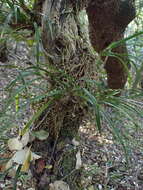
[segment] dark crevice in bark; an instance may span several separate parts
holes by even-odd
[[[0,47],[0,61],[2,62],[6,62],[8,59],[8,53],[7,46],[6,42],[1,42]]]

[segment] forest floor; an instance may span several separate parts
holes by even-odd
[[[122,147],[118,142],[114,140],[112,134],[108,131],[106,127],[106,123],[103,124],[102,134],[98,133],[94,124],[90,123],[86,123],[85,126],[81,126],[80,130],[81,142],[81,146],[82,164],[85,169],[82,175],[83,179],[84,189],[82,190],[143,190],[143,133],[142,129],[134,130],[133,126],[129,122],[128,124],[127,145],[128,149],[128,153],[125,157],[125,153]],[[4,90],[7,85],[16,77],[19,72],[18,67],[25,67],[31,61],[28,55],[28,51],[24,45],[25,44],[21,44],[15,53],[13,50],[9,50],[9,61],[5,63],[0,63],[0,110],[2,110],[4,104],[4,100],[8,95]],[[29,110],[28,106],[25,112],[15,117],[14,110],[12,107],[10,113],[11,115],[11,127],[16,125],[21,127],[30,118]],[[20,178],[18,182],[17,190],[34,190],[31,184],[30,180],[28,176],[24,176],[24,178]],[[9,190],[13,189],[13,184],[12,186],[13,178],[0,179],[0,189]],[[12,129],[11,134],[7,134],[10,138],[14,133]],[[2,129],[3,123],[0,123],[0,132]],[[14,68],[13,68],[8,65],[12,65],[19,66]],[[127,163],[126,157],[127,155],[128,159],[128,165]],[[123,131],[124,134],[124,128],[120,126]],[[2,153],[0,156],[2,159]],[[0,141],[1,145],[3,143]],[[1,164],[0,167],[1,170]]]

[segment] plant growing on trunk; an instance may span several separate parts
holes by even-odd
[[[119,139],[124,148],[124,143],[112,124],[103,113],[103,109],[99,107],[105,103],[116,108],[116,104],[120,103],[120,99],[116,99],[113,95],[117,92],[112,91],[107,94],[106,89],[102,93],[99,89],[99,75],[97,67],[97,56],[95,50],[101,55],[107,74],[108,87],[112,89],[122,89],[126,83],[127,77],[127,68],[128,62],[126,46],[122,43],[115,47],[110,46],[113,42],[122,40],[125,29],[129,23],[135,16],[135,12],[134,5],[132,0],[127,0],[123,1],[119,0],[98,0],[92,1],[88,0],[82,1],[60,0],[54,0],[36,1],[32,10],[28,9],[23,1],[18,0],[23,12],[33,19],[31,23],[30,19],[21,26],[18,20],[16,24],[10,23],[11,27],[24,27],[28,29],[34,30],[36,40],[37,60],[36,65],[27,69],[43,79],[47,86],[46,92],[40,96],[35,98],[34,102],[37,98],[39,101],[34,108],[35,113],[31,120],[28,122],[23,130],[23,134],[32,127],[33,132],[42,130],[49,132],[49,136],[41,142],[37,137],[32,144],[32,149],[43,157],[31,165],[31,170],[33,175],[36,180],[36,189],[43,189],[45,188],[50,189],[54,188],[56,182],[63,181],[67,183],[71,190],[77,189],[82,189],[82,185],[80,181],[81,174],[80,151],[80,147],[75,141],[78,137],[78,131],[84,118],[87,115],[89,104],[96,115],[96,124],[99,130],[101,130],[101,120],[103,115],[108,120],[113,129],[115,137]],[[89,22],[89,37],[84,33],[80,22],[79,15],[83,9],[86,9]],[[38,54],[40,42],[42,44],[45,57],[45,64],[41,63]],[[41,39],[40,36],[39,25],[41,28]],[[107,55],[106,47],[109,50]],[[42,164],[42,170],[40,167]]]

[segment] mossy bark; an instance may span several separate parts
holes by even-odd
[[[78,17],[80,12],[85,6],[85,4],[91,2],[87,9],[89,20],[90,38],[92,44],[99,53],[102,50],[113,41],[121,39],[123,36],[123,32],[118,32],[119,28],[114,27],[113,17],[115,19],[115,14],[110,14],[109,9],[112,13],[113,6],[106,10],[103,2],[102,10],[98,8],[98,6],[91,1],[79,1],[63,0],[59,1],[53,0],[45,0],[43,3],[42,16],[43,14],[42,23],[42,41],[45,52],[46,62],[48,70],[51,74],[47,77],[48,91],[56,89],[63,89],[62,84],[68,80],[65,75],[75,79],[73,84],[69,79],[70,84],[66,89],[66,93],[52,103],[41,115],[35,123],[36,130],[43,129],[49,131],[49,137],[44,141],[34,141],[33,146],[34,152],[40,152],[42,156],[42,163],[44,162],[46,166],[50,166],[37,172],[37,168],[39,168],[39,162],[37,160],[37,165],[33,166],[33,174],[36,180],[36,189],[50,189],[50,184],[57,180],[61,180],[67,183],[71,190],[79,190],[83,189],[80,182],[81,170],[76,168],[77,159],[76,156],[80,149],[80,146],[75,146],[72,140],[78,137],[78,130],[86,113],[86,109],[83,105],[80,97],[74,94],[74,87],[78,85],[81,87],[86,87],[86,82],[82,78],[95,79],[97,78],[96,63],[96,57],[91,50],[90,44],[86,38],[87,36],[82,31]],[[106,68],[108,76],[109,87],[114,88],[121,88],[125,82],[120,83],[118,86],[109,82],[113,80],[117,81],[121,76],[121,80],[123,80],[125,75],[123,67],[116,59],[108,58],[106,65]],[[112,73],[112,66],[114,68],[114,61],[116,64],[118,74],[115,78]],[[44,100],[43,104],[50,100],[50,98]],[[107,16],[108,24],[105,21],[105,16]],[[120,66],[121,73],[119,73],[119,68]],[[123,50],[125,48],[121,48],[121,53]],[[101,23],[97,21],[98,19],[102,22]]]
[[[86,83],[80,78],[96,79],[95,59],[95,55],[92,54],[90,50],[90,45],[85,35],[81,31],[79,19],[79,13],[83,4],[80,6],[79,2],[76,4],[69,0],[56,1],[46,0],[43,4],[42,35],[42,42],[44,47],[46,60],[46,64],[51,74],[48,78],[47,82],[48,84],[48,91],[51,91],[55,89],[65,89],[63,86],[63,82],[69,85],[66,88],[66,93],[52,103],[47,110],[44,111],[35,123],[36,130],[43,129],[49,131],[49,136],[47,140],[43,141],[34,140],[33,146],[34,152],[40,152],[47,166],[51,164],[52,168],[48,168],[37,174],[37,170],[39,163],[35,164],[33,171],[33,174],[36,179],[36,189],[50,189],[50,184],[57,180],[62,180],[68,184],[71,190],[81,190],[80,176],[81,169],[76,168],[77,159],[76,156],[80,150],[80,146],[75,146],[72,140],[78,137],[78,131],[84,117],[86,109],[83,105],[80,97],[74,94],[74,89],[76,86],[85,87]],[[49,99],[44,100],[43,104],[47,102]],[[72,80],[69,80],[71,76]]]

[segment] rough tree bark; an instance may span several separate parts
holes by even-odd
[[[135,17],[135,9],[134,0],[123,0],[125,1],[119,0],[97,0],[95,1],[91,1],[87,8],[87,12],[89,20],[89,24],[90,36],[91,42],[96,51],[100,53],[103,50],[109,45],[113,42],[124,39],[124,32],[127,26]],[[105,64],[105,68],[107,72],[107,76],[108,84],[109,88],[115,89],[119,89],[123,88],[127,80],[127,71],[125,67],[118,58],[110,57],[108,57],[108,59]],[[127,51],[126,46],[127,45],[123,44],[112,51],[115,53],[120,54],[120,58],[121,56],[123,60],[128,66]]]
[[[96,75],[95,62],[96,60],[94,55],[90,53],[89,43],[86,43],[86,38],[80,29],[79,18],[79,12],[84,6],[82,2],[73,3],[71,0],[54,1],[46,0],[43,4],[42,35],[42,41],[45,51],[46,63],[51,74],[48,79],[49,87],[48,91],[52,91],[54,89],[65,90],[65,87],[62,86],[63,82],[68,83],[69,87],[66,87],[66,91],[62,97],[50,105],[48,109],[44,111],[35,123],[36,130],[43,129],[47,130],[49,133],[48,139],[44,141],[34,141],[33,146],[34,152],[41,152],[43,160],[39,160],[32,168],[33,174],[36,180],[36,189],[42,189],[47,188],[52,190],[49,184],[57,180],[63,180],[69,184],[71,190],[76,190],[81,189],[80,176],[81,169],[76,169],[76,156],[79,151],[80,147],[74,145],[72,141],[78,135],[78,131],[84,116],[84,108],[79,97],[75,95],[74,88],[78,85],[83,87],[87,84],[81,80],[82,77],[95,79]],[[47,166],[51,164],[52,168],[42,170],[41,172],[37,172],[38,164],[45,161]],[[66,75],[73,77],[75,82],[67,81],[68,79]],[[51,99],[49,98],[45,100],[45,103]],[[69,82],[73,83],[71,86]]]
[[[46,0],[42,3],[43,7],[42,12],[43,17],[42,20],[42,41],[45,51],[46,63],[49,67],[49,69],[54,67],[54,70],[48,70],[53,74],[48,78],[49,87],[48,91],[55,89],[62,89],[62,82],[68,79],[58,70],[61,70],[68,75],[72,76],[77,84],[83,87],[87,85],[79,79],[83,78],[81,77],[95,79],[96,77],[96,71],[95,67],[96,63],[96,59],[90,50],[90,44],[85,43],[85,36],[81,31],[78,17],[81,10],[87,6],[87,10],[89,21],[90,37],[93,47],[99,52],[108,46],[112,42],[123,38],[123,33],[127,25],[134,17],[134,11],[131,10],[128,1],[125,2],[127,8],[124,8],[123,1],[116,0],[104,0],[100,1],[98,0],[92,1],[88,0],[84,1],[59,0]],[[75,168],[76,164],[76,155],[79,150],[79,147],[73,146],[72,139],[76,137],[84,116],[85,114],[85,110],[81,103],[81,99],[74,94],[74,85],[66,89],[66,93],[58,100],[53,102],[41,115],[35,123],[35,127],[41,128],[46,130],[50,133],[48,139],[44,141],[35,141],[33,145],[34,152],[41,152],[42,156],[42,160],[37,161],[33,167],[32,165],[32,172],[36,180],[36,189],[52,189],[49,184],[53,183],[57,180],[63,180],[68,183],[71,190],[83,189],[80,182],[80,174],[81,170]],[[109,57],[105,66],[108,76],[108,83],[110,88],[121,88],[124,86],[126,79],[126,73],[122,64],[116,58]],[[124,45],[114,50],[114,51],[120,53],[126,53],[126,49]],[[39,169],[39,163],[43,163],[46,165],[52,165],[52,168],[50,167],[46,169]],[[51,99],[49,98],[44,101],[45,103]],[[60,78],[61,83],[58,82]]]

